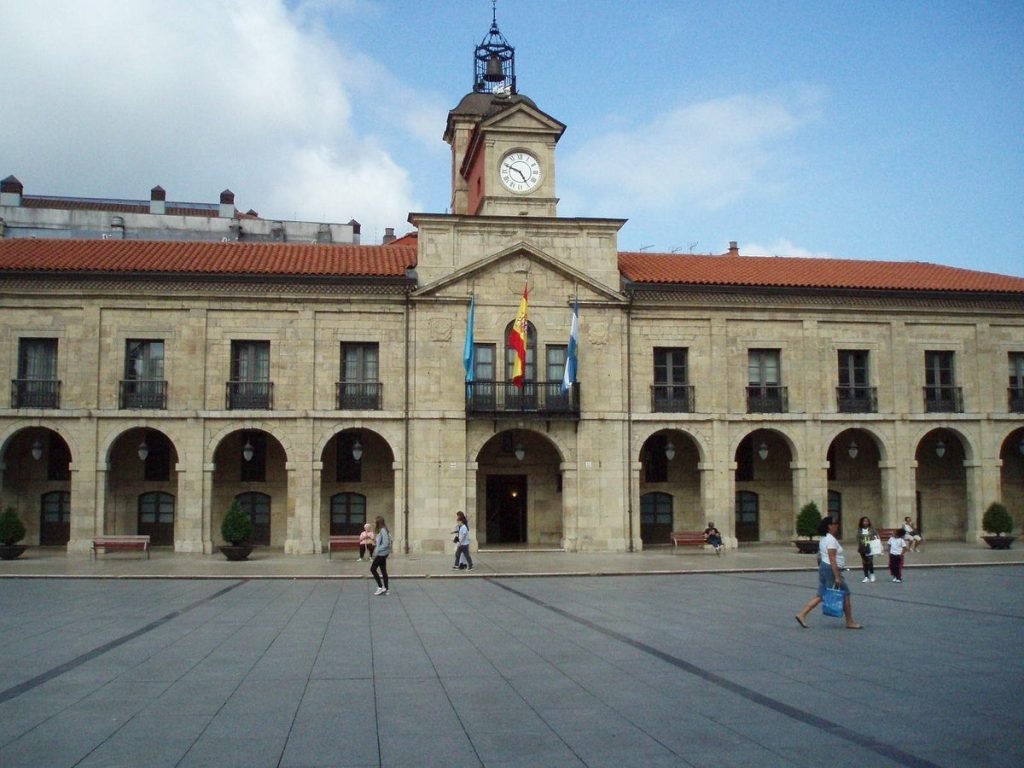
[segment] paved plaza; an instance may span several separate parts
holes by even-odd
[[[1024,567],[1016,555],[960,545],[934,546],[912,561],[904,582],[863,584],[852,571],[855,615],[866,629],[853,632],[816,612],[803,630],[792,617],[814,592],[813,559],[770,547],[716,557],[705,553],[608,556],[479,553],[473,574],[444,572],[448,557],[394,558],[391,594],[376,598],[362,563],[264,556],[240,571],[215,558],[111,557],[40,556],[2,565],[0,584],[0,766],[290,766],[435,766],[554,767],[589,766],[1007,766],[1024,764],[1024,662],[1020,650],[1024,627]]]

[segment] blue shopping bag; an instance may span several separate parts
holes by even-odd
[[[836,588],[826,588],[822,604],[822,610],[824,615],[832,617],[843,617],[843,613],[845,594],[843,590]]]

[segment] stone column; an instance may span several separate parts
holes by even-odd
[[[67,552],[90,552],[94,536],[104,533],[105,521],[106,465],[97,465],[95,473],[80,471],[73,461],[69,466],[72,506],[69,541],[67,547]]]
[[[578,545],[579,512],[578,477],[578,471],[576,462],[562,462],[559,468],[562,475],[562,547],[568,552],[577,551]]]
[[[311,462],[290,462],[285,465],[287,477],[287,523],[284,550],[286,554],[314,554],[312,523],[313,512],[311,508],[312,484]]]
[[[212,462],[203,464],[203,480],[202,531],[203,553],[208,554],[214,553],[214,534],[212,521],[213,501],[213,477],[216,465]],[[219,531],[216,536],[219,538]]]
[[[311,467],[311,491],[310,495],[311,501],[311,537],[314,553],[323,553],[326,542],[321,538],[323,529],[322,522],[322,485],[323,461],[313,461]]]

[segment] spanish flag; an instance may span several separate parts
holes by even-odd
[[[515,354],[513,362],[512,381],[513,385],[519,388],[523,388],[526,362],[527,335],[528,285],[524,285],[524,290],[516,317],[508,337],[508,344]]]

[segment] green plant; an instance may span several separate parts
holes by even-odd
[[[251,518],[242,511],[236,498],[232,503],[224,517],[221,526],[221,535],[224,540],[234,546],[247,544],[251,538],[253,526]]]
[[[997,536],[1001,536],[1005,533],[1010,533],[1013,526],[1013,521],[1011,516],[1005,506],[998,502],[992,502],[984,513],[982,521],[982,527],[986,532]]]
[[[24,538],[27,532],[25,527],[17,513],[13,507],[7,507],[0,516],[0,544],[7,546],[12,546]]]
[[[822,518],[819,510],[815,502],[811,501],[801,507],[800,511],[796,519],[796,531],[797,535],[807,537],[808,539],[818,534],[818,528]]]

